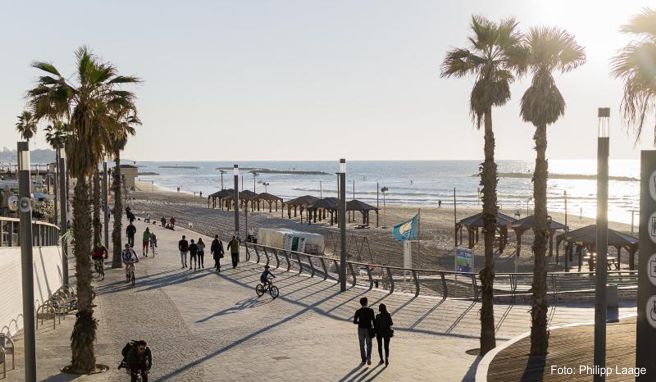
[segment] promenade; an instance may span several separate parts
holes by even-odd
[[[242,261],[237,269],[229,268],[226,256],[221,274],[214,273],[211,255],[205,255],[205,269],[194,271],[181,268],[176,244],[182,234],[198,240],[199,234],[178,228],[174,231],[154,227],[159,243],[158,256],[141,260],[136,267],[137,282],[135,287],[126,284],[122,270],[108,270],[105,280],[97,283],[96,316],[99,322],[96,351],[98,362],[110,366],[110,372],[99,375],[78,377],[79,381],[128,381],[126,372],[116,370],[122,346],[130,339],[145,339],[153,351],[155,361],[150,380],[167,381],[433,381],[473,380],[478,358],[465,352],[478,347],[480,303],[463,300],[446,300],[356,288],[340,294],[337,283],[316,278],[274,270],[281,297],[273,301],[268,295],[257,298],[254,289],[263,268],[259,265]],[[377,366],[378,356],[374,348],[371,367],[361,367],[355,329],[351,321],[361,296],[367,296],[375,310],[380,302],[385,303],[392,314],[396,330],[391,346],[390,366]],[[61,375],[57,369],[67,365],[70,355],[69,338],[74,320],[72,316],[54,330],[41,329],[37,337],[39,380],[72,381],[74,376]],[[527,331],[530,325],[529,306],[497,304],[495,308],[498,338],[502,341]],[[553,313],[552,325],[561,325],[592,320],[594,310],[589,306],[558,306]],[[22,369],[9,373],[9,381],[22,381]],[[144,222],[136,222],[138,239],[145,228]],[[620,314],[633,313],[635,306],[620,308]],[[208,247],[212,239],[202,236]]]

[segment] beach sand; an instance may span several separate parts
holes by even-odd
[[[137,190],[129,194],[129,204],[138,216],[149,216],[158,222],[161,217],[175,217],[178,225],[188,226],[191,222],[193,230],[212,236],[217,233],[222,239],[229,238],[234,230],[234,212],[208,208],[206,196],[160,190],[148,183],[137,182]],[[394,240],[391,233],[391,226],[409,219],[417,213],[418,206],[388,206],[380,212],[379,225],[386,224],[387,228],[376,228],[376,214],[371,212],[369,229],[355,229],[362,219],[360,214],[356,213],[356,221],[347,224],[349,257],[367,262],[403,266],[403,252],[402,243]],[[441,208],[433,207],[421,207],[420,243],[413,242],[413,267],[418,268],[448,270],[454,270],[454,215],[453,206],[443,204]],[[321,233],[326,239],[326,253],[332,253],[338,246],[338,231],[336,225],[331,227],[327,222],[309,225],[300,221],[300,216],[292,219],[282,218],[280,209],[269,214],[267,205],[266,211],[248,212],[248,230],[253,233],[259,227],[289,228],[301,231]],[[516,235],[512,231],[509,235],[509,243],[504,252],[495,256],[495,268],[497,273],[513,272],[515,268]],[[522,237],[522,249],[516,265],[519,272],[531,272],[533,261],[531,249],[533,235],[529,229]],[[594,223],[594,219],[570,214],[567,219],[571,230]],[[475,269],[479,270],[484,262],[483,249],[483,237],[481,232],[479,243],[474,247]],[[456,216],[458,220],[480,212],[478,208],[466,208],[457,206]],[[556,264],[555,247],[554,257],[547,256],[547,271],[563,271],[561,247],[561,264]],[[630,225],[611,222],[609,227],[630,234]],[[552,213],[553,220],[564,222],[564,213]],[[240,210],[240,226],[243,233],[246,218]],[[628,266],[628,255],[622,253],[623,268]],[[465,230],[463,240],[467,245],[467,234]],[[500,211],[512,216],[513,211]],[[588,271],[585,263],[582,270]]]

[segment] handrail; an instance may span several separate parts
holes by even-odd
[[[358,285],[358,271],[366,271],[367,283],[370,289],[373,288],[374,279],[382,278],[389,293],[393,293],[395,288],[395,281],[399,281],[401,273],[410,273],[414,284],[414,292],[415,296],[422,294],[437,295],[444,299],[448,297],[468,298],[476,301],[480,300],[480,278],[478,273],[472,272],[462,272],[434,269],[408,268],[347,260],[346,265],[353,286]],[[323,273],[324,280],[330,277],[334,279],[340,264],[339,259],[333,256],[324,256],[295,251],[249,242],[244,242],[247,254],[253,251],[258,255],[257,264],[262,260],[259,255],[261,251],[267,256],[267,265],[270,260],[269,251],[273,251],[277,261],[281,250],[287,263],[287,271],[291,271],[292,263],[298,264],[298,275],[305,273],[314,278],[316,273]],[[548,272],[547,277],[552,279],[547,291],[554,296],[561,294],[580,292],[587,289],[582,287],[590,283],[594,276],[594,272]],[[510,296],[514,299],[522,290],[530,288],[533,273],[526,272],[522,273],[501,273],[496,275],[495,290],[495,296]],[[633,270],[608,271],[609,281],[619,283],[625,286],[637,285],[637,271]],[[372,274],[377,266],[380,273]],[[326,261],[332,263],[330,268],[326,265]],[[313,259],[319,261],[319,265]],[[279,263],[276,268],[280,268]]]
[[[55,246],[59,244],[60,234],[60,228],[56,225],[46,222],[36,220],[32,220],[32,242],[34,246]],[[20,222],[20,218],[0,217],[0,247],[4,246],[15,247],[19,246]]]

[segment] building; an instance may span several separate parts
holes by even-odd
[[[120,165],[123,184],[124,187],[129,190],[135,190],[135,180],[138,175],[138,167],[132,165],[122,164]]]

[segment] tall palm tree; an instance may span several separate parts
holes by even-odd
[[[472,74],[476,79],[470,97],[470,111],[477,128],[484,127],[484,161],[480,167],[483,207],[485,258],[485,266],[480,272],[482,291],[480,353],[485,354],[496,346],[493,304],[494,263],[494,251],[493,246],[496,227],[496,217],[498,209],[496,188],[497,184],[497,168],[494,158],[495,141],[492,126],[492,106],[502,106],[511,98],[510,84],[514,79],[509,59],[520,40],[520,35],[516,30],[517,22],[512,18],[496,23],[479,16],[473,16],[471,24],[473,35],[469,39],[471,47],[467,49],[454,49],[448,52],[442,66],[442,77],[463,77]]]
[[[29,145],[29,140],[36,134],[37,126],[37,121],[34,116],[32,112],[28,111],[24,111],[17,117],[18,121],[16,124],[16,128],[22,138],[26,140]]]
[[[55,206],[54,204],[55,218],[58,214],[58,207],[57,196],[60,191],[58,193],[59,181],[59,163],[61,151],[64,147],[67,133],[68,125],[60,121],[55,121],[53,124],[49,125],[44,129],[46,132],[46,141],[55,151],[56,158],[55,159],[55,180],[54,184],[55,196]],[[54,224],[58,224],[60,222],[55,221]],[[60,195],[64,195],[63,191]]]
[[[656,110],[656,74],[654,70],[656,66],[656,9],[645,8],[641,13],[634,16],[629,23],[621,27],[622,32],[635,35],[638,39],[627,44],[612,60],[612,75],[624,81],[624,93],[621,107],[624,117],[631,125],[635,126],[636,144],[641,137],[645,121],[645,117]],[[654,131],[654,143],[656,146],[656,125]]]
[[[135,135],[135,126],[141,124],[136,114],[136,109],[128,107],[117,110],[114,116],[115,123],[107,137],[109,149],[114,158],[115,163],[114,167],[112,185],[114,196],[114,222],[112,236],[113,248],[112,267],[117,268],[121,268],[121,251],[122,245],[121,241],[122,235],[122,194],[120,164],[120,154],[127,143],[128,135]]]
[[[71,337],[72,363],[70,370],[74,372],[87,373],[95,371],[95,362],[94,345],[97,323],[93,315],[90,259],[89,254],[91,250],[91,231],[89,185],[88,177],[92,175],[105,151],[102,129],[106,126],[103,111],[108,101],[119,97],[126,102],[132,102],[134,96],[131,92],[119,89],[121,84],[133,84],[139,81],[136,77],[118,75],[115,67],[96,58],[85,46],[76,51],[76,83],[72,83],[58,71],[54,65],[46,62],[34,62],[33,67],[45,72],[38,80],[35,87],[28,91],[28,98],[38,118],[69,120],[71,132],[66,142],[67,165],[71,176],[76,179],[73,203],[73,226],[74,254],[76,261],[76,282],[78,298],[78,315]]]
[[[522,97],[520,115],[524,121],[532,123],[536,129],[534,136],[536,155],[533,179],[534,185],[533,197],[535,204],[533,229],[535,237],[532,249],[534,254],[534,270],[532,288],[532,308],[531,345],[530,354],[534,356],[543,356],[547,354],[548,343],[547,328],[547,302],[545,256],[548,242],[549,228],[547,204],[547,191],[548,163],[546,158],[547,138],[547,126],[554,123],[565,113],[565,102],[555,83],[552,73],[555,71],[568,72],[584,64],[586,59],[583,47],[579,46],[572,35],[562,29],[553,27],[537,27],[531,29],[522,45],[521,54],[515,55],[518,73],[530,72],[533,76],[531,84]]]

